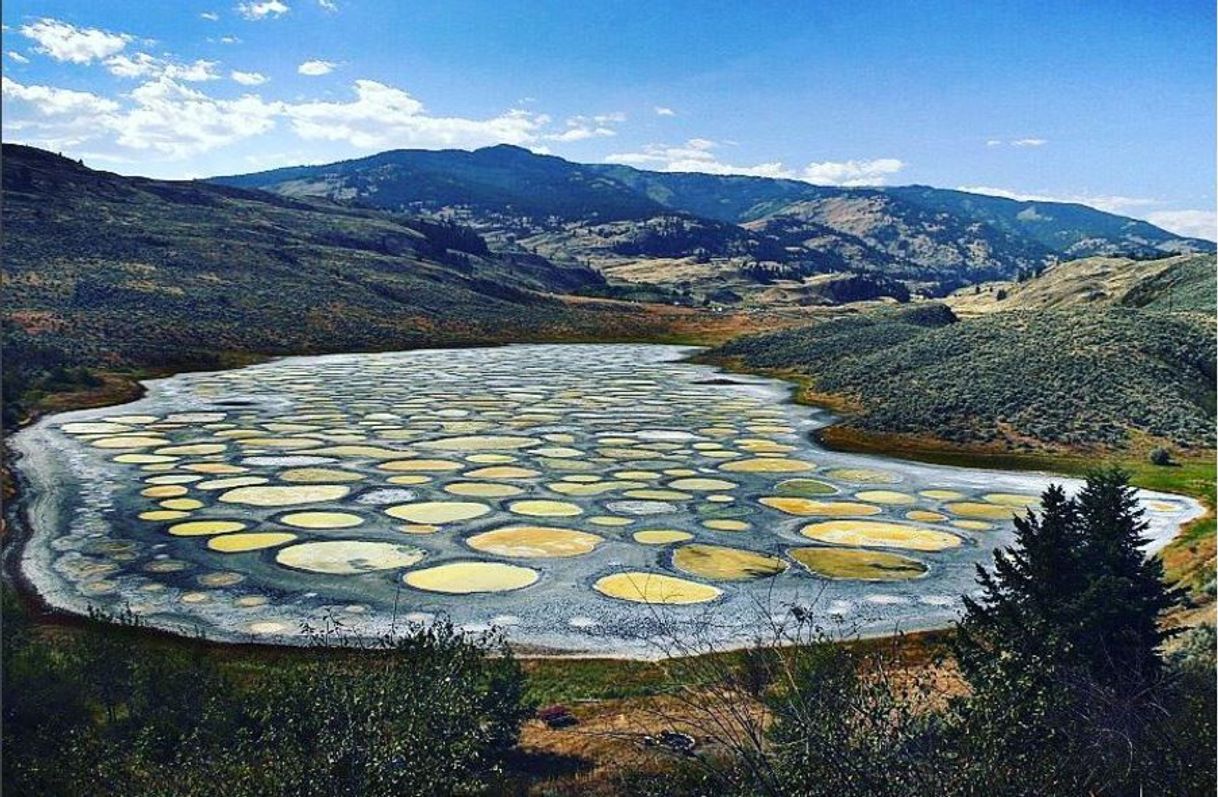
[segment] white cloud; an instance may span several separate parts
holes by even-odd
[[[163,77],[191,82],[200,82],[219,79],[221,75],[215,70],[219,62],[202,60],[197,60],[190,64],[181,64],[152,56],[139,51],[132,56],[119,54],[106,59],[105,64],[109,72],[117,76],[129,78],[156,78]]]
[[[1162,203],[1154,199],[1113,195],[1029,193],[988,186],[959,186],[956,190],[1001,197],[1022,201],[1068,203],[1083,204],[1109,213],[1126,214],[1137,208],[1151,207]]]
[[[1004,142],[999,139],[988,139],[985,143],[987,147],[996,147],[1001,146]]]
[[[1011,146],[1020,148],[1039,147],[1046,145],[1048,143],[1047,139],[1030,137],[1017,139],[1010,142]]]
[[[569,118],[566,122],[568,128],[563,132],[544,135],[545,139],[561,142],[570,142],[599,137],[610,137],[616,135],[616,131],[607,125],[626,121],[626,116],[623,112],[590,116],[577,116]]]
[[[241,42],[241,39],[235,36],[222,36],[219,41],[224,44],[236,44]]]
[[[4,76],[2,80],[2,94],[5,99],[19,100],[28,103],[43,116],[56,116],[70,114],[107,114],[117,110],[119,106],[118,102],[90,93],[40,85],[24,85]]]
[[[702,138],[693,138],[678,146],[646,145],[640,152],[612,154],[605,158],[607,162],[624,164],[670,172],[698,172],[712,174],[731,174],[800,180],[817,184],[853,186],[882,184],[888,176],[904,168],[903,162],[892,158],[837,162],[813,162],[801,170],[788,168],[778,161],[749,165],[737,165],[722,161],[714,152],[719,146],[718,142]]]
[[[277,17],[288,12],[291,8],[281,0],[259,0],[248,2],[242,2],[237,7],[238,13],[247,20],[259,20],[269,17]]]
[[[36,22],[21,26],[20,34],[37,42],[36,50],[58,61],[86,64],[119,53],[133,37],[124,33],[113,33],[94,28],[78,28],[68,23],[44,17]]]
[[[214,12],[204,12],[199,14],[200,18],[210,21],[219,21],[219,15]]]
[[[234,81],[242,85],[251,86],[256,86],[267,82],[269,79],[260,73],[256,72],[246,72],[234,70],[230,72],[230,78]]]
[[[676,116],[675,111],[671,108],[663,106],[655,106],[654,109],[655,114],[659,116],[671,117]]]
[[[338,12],[338,6],[335,0],[318,0],[319,7],[328,12]]]
[[[116,142],[121,146],[133,149],[153,150],[175,158],[185,157],[214,149],[267,132],[275,126],[275,119],[283,110],[283,103],[267,103],[256,95],[246,95],[234,100],[217,100],[167,77],[138,86],[130,95],[136,106],[113,119],[110,126],[118,134]]]
[[[353,86],[357,97],[351,102],[310,102],[287,106],[285,111],[298,135],[307,140],[345,141],[360,149],[384,149],[398,147],[475,147],[501,143],[523,145],[536,141],[549,121],[548,117],[514,109],[488,119],[430,116],[420,102],[405,91],[370,80],[357,80]]]
[[[335,63],[318,59],[306,61],[300,64],[297,70],[299,74],[309,76],[322,76],[331,73],[337,65]]]
[[[29,59],[20,53],[15,51],[8,51],[7,53],[8,57],[17,63],[24,64],[29,63]]]
[[[1174,233],[1190,237],[1201,238],[1212,241],[1218,241],[1218,213],[1212,210],[1167,210],[1148,213],[1145,219],[1153,224]]]
[[[901,160],[892,158],[881,158],[870,160],[851,160],[840,162],[824,162],[808,164],[800,175],[801,179],[816,184],[845,186],[883,185],[888,176],[901,171],[905,165]]]

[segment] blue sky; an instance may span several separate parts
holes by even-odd
[[[135,1],[7,0],[3,5],[3,137],[71,154],[100,169],[165,177],[193,177],[336,160],[398,147],[471,148],[505,141],[576,160],[628,163],[643,168],[773,175],[839,185],[915,183],[1074,201],[1145,218],[1181,232],[1215,238],[1215,15],[1213,2],[832,2],[401,2],[357,0]]]

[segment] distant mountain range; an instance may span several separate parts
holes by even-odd
[[[1099,255],[1151,258],[1173,253],[1214,252],[1214,243],[1179,236],[1148,223],[1075,204],[1025,201],[922,186],[855,188],[817,186],[794,180],[644,171],[621,165],[580,164],[506,145],[471,151],[397,150],[328,165],[292,167],[211,180],[229,186],[268,190],[289,197],[322,197],[349,204],[456,220],[475,228],[496,249],[527,249],[554,260],[586,263],[613,277],[642,282],[636,267],[640,260],[659,260],[646,269],[650,280],[667,287],[735,289],[841,271],[880,272],[937,293],[980,280],[1009,278],[1057,260]]]

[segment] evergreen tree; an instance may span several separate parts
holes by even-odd
[[[1162,663],[1160,647],[1170,632],[1159,626],[1160,615],[1181,598],[1181,592],[1165,587],[1161,560],[1144,555],[1146,523],[1127,475],[1117,468],[1092,472],[1077,499],[1081,524],[1082,558],[1086,568],[1087,583],[1078,605],[1079,620],[1083,621],[1076,631],[1078,649],[1085,657],[1092,676],[1124,694],[1142,691],[1159,677]]]

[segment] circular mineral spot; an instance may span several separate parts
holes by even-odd
[[[191,514],[187,511],[173,510],[151,510],[139,513],[138,519],[148,521],[166,521],[180,519],[187,517]]]
[[[426,553],[420,549],[392,543],[356,540],[333,540],[331,541],[307,542],[289,546],[277,552],[275,562],[286,567],[310,572],[339,575],[349,575],[411,566],[422,560]]]
[[[458,502],[432,501],[398,505],[384,509],[385,513],[394,518],[417,524],[438,525],[468,520],[490,513],[491,507],[485,504],[476,502]]]
[[[899,482],[900,477],[892,473],[876,469],[860,468],[842,468],[829,471],[828,476],[845,481],[864,484],[883,484]]]
[[[974,531],[985,531],[994,528],[993,524],[985,521],[975,520],[957,520],[952,522],[951,525],[957,528]]]
[[[187,488],[179,485],[159,485],[143,489],[140,494],[145,497],[154,498],[162,498],[175,497],[184,495],[188,492]]]
[[[362,445],[337,445],[324,448],[310,449],[310,454],[321,456],[379,459],[392,459],[400,457],[410,456],[411,452],[404,450]]]
[[[224,534],[240,531],[246,528],[246,524],[240,521],[222,520],[199,520],[175,524],[167,528],[170,534],[176,536],[198,536]]]
[[[830,484],[816,479],[797,478],[784,480],[777,483],[774,488],[776,492],[783,496],[809,497],[832,494],[839,492],[837,488]]]
[[[513,502],[508,506],[508,510],[516,514],[541,517],[569,517],[582,514],[583,510],[578,505],[566,502],[545,500],[522,500]]]
[[[202,481],[196,484],[195,487],[202,490],[225,490],[242,487],[264,484],[269,480],[265,478],[257,476],[240,476],[238,477]]]
[[[384,462],[377,466],[381,470],[397,472],[441,472],[461,469],[462,464],[458,461],[438,459],[407,459]]]
[[[722,594],[721,590],[713,586],[662,574],[636,571],[628,571],[602,577],[594,583],[593,588],[607,597],[640,603],[683,605],[713,601]]]
[[[319,529],[342,528],[348,528],[360,525],[364,522],[360,516],[342,512],[301,512],[289,514],[279,518],[279,522],[298,528]]]
[[[476,453],[465,456],[465,460],[471,463],[492,465],[493,464],[503,464],[516,461],[517,458],[513,455],[498,453]]]
[[[258,448],[269,448],[287,450],[292,450],[316,448],[323,445],[323,441],[309,438],[287,437],[280,438],[268,437],[252,437],[250,438],[240,438],[236,441],[243,447]]]
[[[290,626],[285,623],[277,621],[255,621],[246,625],[246,630],[252,634],[267,635],[271,635],[284,633],[289,630]]]
[[[964,494],[957,491],[944,489],[929,489],[920,491],[919,495],[933,500],[946,501],[952,501],[964,498]]]
[[[719,470],[730,472],[761,473],[774,473],[797,472],[811,470],[815,467],[805,461],[777,457],[773,458],[753,458],[726,462],[718,466]]]
[[[533,526],[510,526],[485,532],[469,537],[465,542],[473,549],[496,555],[517,558],[571,557],[591,553],[604,539],[595,534],[570,529]]]
[[[140,425],[154,423],[160,419],[156,416],[148,415],[124,415],[122,416],[111,416],[104,419],[106,421],[122,424],[133,424]]]
[[[463,561],[449,563],[406,573],[403,579],[405,584],[418,590],[454,594],[465,594],[510,591],[530,586],[538,580],[539,574],[530,568],[503,563]]]
[[[431,450],[454,451],[512,450],[541,445],[542,441],[532,437],[501,435],[472,435],[468,436],[449,437],[417,442],[415,445],[419,448]]]
[[[740,549],[704,544],[690,544],[676,549],[673,554],[673,566],[690,574],[714,580],[749,580],[772,576],[787,570],[786,562],[775,557]]]
[[[676,490],[685,490],[699,492],[711,492],[734,489],[738,486],[736,483],[720,479],[696,477],[692,478],[680,478],[668,483],[667,487]]]
[[[669,544],[693,539],[694,535],[686,531],[671,529],[649,529],[637,531],[633,535],[633,539],[637,542],[644,544],[655,545]]]
[[[195,482],[203,478],[202,476],[191,474],[170,474],[168,475],[148,477],[144,480],[150,484],[162,485],[173,484],[183,484]]]
[[[247,595],[235,598],[233,602],[236,606],[244,608],[251,608],[266,605],[269,599],[265,596],[261,595]]]
[[[1040,496],[1024,494],[1000,493],[988,493],[982,496],[985,501],[993,504],[1021,509],[1025,509],[1040,506]]]
[[[137,435],[129,435],[98,438],[91,440],[89,444],[96,448],[111,449],[138,449],[164,445],[167,441],[163,438]],[[159,451],[158,455],[165,456],[175,452]]]
[[[952,514],[960,517],[993,520],[1008,520],[1019,514],[1020,510],[1015,507],[988,503],[974,502],[957,502],[945,504],[943,508]]]
[[[915,509],[905,513],[905,518],[911,521],[933,523],[943,521],[947,519],[945,515],[937,512],[926,510]]]
[[[518,495],[524,492],[522,488],[508,484],[500,484],[481,482],[455,482],[444,486],[443,490],[450,494],[469,497],[496,498]]]
[[[233,465],[227,463],[211,462],[199,462],[197,463],[189,463],[182,466],[185,470],[190,470],[195,472],[215,475],[244,473],[249,469],[244,467]]]
[[[386,482],[395,485],[415,485],[427,483],[431,481],[433,477],[411,474],[400,474],[386,478]]]
[[[962,540],[951,533],[898,523],[875,521],[836,520],[809,524],[800,530],[801,534],[811,539],[837,545],[871,547],[899,548],[924,551],[938,551],[961,546]]]
[[[160,455],[186,456],[215,454],[224,452],[226,448],[225,444],[219,443],[199,443],[165,447],[158,449],[154,453]]]
[[[199,509],[204,506],[203,502],[195,499],[185,498],[172,498],[158,502],[161,507],[168,510],[185,511]]]
[[[364,478],[361,474],[345,470],[325,468],[306,467],[286,470],[278,474],[278,478],[284,481],[294,483],[328,483],[358,481]]]
[[[59,427],[61,431],[70,434],[96,434],[113,435],[134,432],[130,427],[119,423],[105,422],[68,422]]]
[[[703,521],[702,525],[707,528],[718,531],[745,531],[751,528],[750,524],[743,521],[731,519],[712,519]]]
[[[587,518],[587,522],[594,525],[609,527],[620,527],[630,525],[635,522],[632,518],[613,516],[593,516]]]
[[[404,533],[413,534],[431,534],[441,531],[441,526],[430,524],[405,524],[398,527],[397,528]]]
[[[345,497],[349,492],[350,488],[344,485],[311,485],[307,486],[259,486],[241,487],[221,494],[218,500],[222,502],[268,507],[332,501]]]
[[[842,501],[824,501],[813,499],[782,496],[772,496],[759,499],[760,503],[788,514],[800,516],[866,516],[878,514],[882,511],[880,507],[868,504]]]
[[[873,581],[893,581],[919,578],[928,572],[927,566],[918,560],[892,553],[855,549],[845,549],[821,547],[794,548],[789,552],[792,558],[814,574],[825,578]]]
[[[113,456],[112,461],[124,464],[167,464],[175,462],[180,458],[173,456],[169,456],[150,454],[128,453],[124,453]]]
[[[914,496],[906,493],[889,490],[865,490],[856,493],[855,497],[862,501],[873,503],[888,505],[909,505],[915,503],[916,500]]]
[[[536,477],[541,475],[540,471],[516,466],[492,466],[472,470],[465,473],[465,477],[477,479],[527,479]]]
[[[296,539],[296,534],[284,532],[255,532],[253,533],[243,533],[229,534],[211,538],[208,542],[208,548],[221,553],[238,553],[265,549],[285,544]]]
[[[223,587],[232,586],[244,581],[245,576],[239,573],[233,572],[218,572],[214,573],[209,573],[198,576],[197,580],[202,586],[213,587]]]

